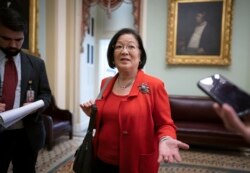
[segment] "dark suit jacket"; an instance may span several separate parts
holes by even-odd
[[[212,55],[219,55],[220,53],[220,34],[215,31],[213,27],[210,26],[212,25],[207,24],[207,26],[205,27],[203,32],[201,38],[199,46],[199,48],[203,48],[205,50],[205,54]]]
[[[30,144],[31,143],[33,150],[37,150],[41,149],[44,145],[45,139],[45,130],[43,122],[41,115],[42,111],[47,107],[48,107],[51,101],[51,91],[50,89],[46,71],[45,64],[43,60],[37,57],[21,52],[21,95],[20,106],[22,106],[26,101],[26,93],[29,87],[28,85],[28,81],[32,81],[32,88],[35,92],[35,101],[40,99],[44,101],[45,105],[43,108],[32,114],[26,116],[23,120],[24,127],[27,133]]]

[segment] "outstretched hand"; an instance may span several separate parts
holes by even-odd
[[[89,101],[82,104],[80,104],[80,106],[83,111],[86,115],[90,116],[91,112],[91,108],[93,104],[94,106],[94,100],[89,100]]]
[[[169,137],[165,140],[160,142],[159,145],[159,154],[158,161],[159,163],[165,161],[163,162],[171,163],[175,162],[179,162],[181,161],[181,157],[179,151],[179,149],[189,149],[189,145],[178,140],[174,139],[170,137]]]

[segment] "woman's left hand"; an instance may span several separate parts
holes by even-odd
[[[163,161],[167,163],[179,162],[181,161],[181,157],[179,151],[179,149],[189,149],[189,145],[178,140],[174,139],[170,137],[167,137],[167,139],[162,141],[160,141],[159,146],[159,154],[158,161],[159,163]]]

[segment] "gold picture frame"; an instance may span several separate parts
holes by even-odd
[[[27,50],[30,53],[36,55],[40,55],[38,48],[38,7],[37,0],[29,0],[29,26],[28,24],[29,30],[29,44]]]
[[[166,60],[168,64],[175,65],[181,64],[186,65],[231,65],[231,57],[230,52],[231,46],[232,16],[233,0],[169,0],[168,5],[169,9],[168,14],[167,49],[167,55]],[[196,34],[194,34],[192,24],[195,25],[195,21],[201,23],[206,16],[206,22],[204,22],[198,26],[202,27],[196,27]],[[192,39],[190,39],[192,35],[196,35],[196,37],[192,37]]]

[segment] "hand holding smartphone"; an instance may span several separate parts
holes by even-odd
[[[220,104],[226,103],[233,107],[237,114],[241,117],[245,115],[250,114],[250,95],[238,87],[238,86],[231,82],[223,76],[219,74],[216,74],[209,76],[202,79],[198,81],[197,86],[210,97],[216,102]]]

